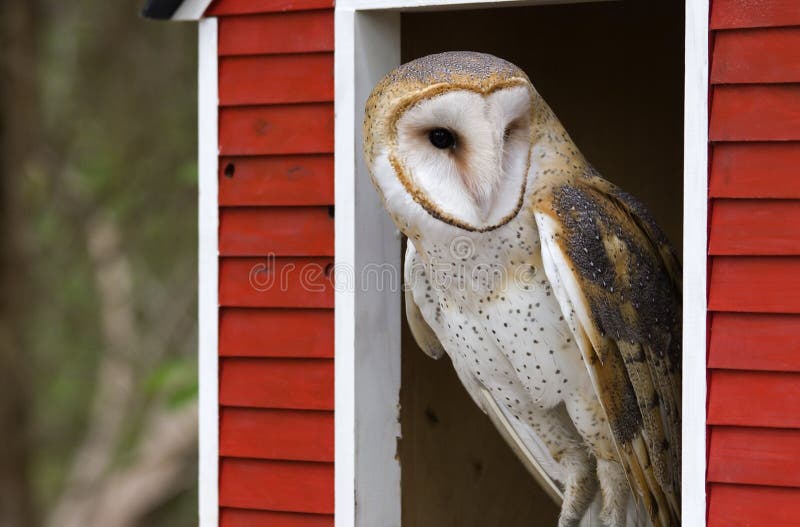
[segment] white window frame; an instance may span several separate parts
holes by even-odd
[[[353,287],[337,287],[335,298],[335,527],[401,527],[400,465],[397,455],[397,441],[400,436],[399,409],[401,342],[401,303],[397,291],[360,290],[356,279]],[[427,9],[445,10],[462,8],[499,7],[578,2],[583,0],[497,0],[338,0],[335,15],[335,200],[336,204],[335,235],[336,268],[355,280],[365,265],[387,263],[401,269],[400,238],[371,185],[361,154],[361,129],[364,101],[382,76],[400,63],[400,12]],[[708,83],[708,0],[686,0],[685,46],[683,308],[683,414],[682,523],[687,526],[702,527],[706,524],[705,468],[706,464],[706,327]]]

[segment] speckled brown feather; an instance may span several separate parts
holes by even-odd
[[[588,327],[583,327],[592,348],[588,354],[582,349],[600,399],[606,411],[622,462],[631,483],[642,498],[655,526],[680,525],[680,425],[681,309],[680,264],[666,239],[641,203],[602,178],[579,158],[574,164],[561,163],[561,169],[552,169],[540,180],[534,193],[534,213],[545,214],[555,226],[554,241],[570,268],[566,270],[577,286],[580,298],[571,298],[572,303],[581,303],[589,315]]]

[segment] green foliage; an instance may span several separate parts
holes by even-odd
[[[145,20],[136,16],[142,0],[65,2],[41,0],[39,61],[32,67],[41,87],[41,114],[34,126],[40,143],[40,156],[25,169],[21,189],[26,221],[21,227],[29,248],[30,276],[34,291],[26,327],[26,341],[33,367],[35,479],[38,501],[45,511],[62,492],[65,478],[90,423],[99,365],[111,348],[103,329],[103,302],[98,289],[98,265],[88,250],[88,224],[97,215],[109,218],[119,232],[122,256],[129,265],[133,282],[132,297],[136,337],[135,348],[126,352],[139,380],[126,413],[125,431],[118,449],[134,453],[144,418],[158,404],[177,410],[196,401],[196,210],[197,188],[196,144],[196,29],[193,24],[167,24]],[[156,514],[146,525],[191,525],[195,515],[192,487],[176,490],[163,514]],[[186,471],[196,471],[191,461]]]

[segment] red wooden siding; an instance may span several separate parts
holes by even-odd
[[[219,165],[219,198],[221,206],[274,205],[325,205],[333,203],[333,157],[329,155],[280,155],[282,156],[221,157]],[[797,192],[800,194],[800,184]]]
[[[800,164],[800,143],[786,142],[760,143],[740,143],[716,143],[713,147],[713,155],[711,161],[710,194],[711,198],[800,198],[800,174],[797,169]]]
[[[748,28],[800,25],[800,11],[796,0],[711,0],[711,28],[715,30],[723,29]]]
[[[708,452],[709,526],[800,525],[800,513],[795,505],[800,497],[800,411],[800,285],[800,67],[800,4],[795,0],[713,0],[711,14],[712,39],[710,140],[709,308],[710,312],[708,425],[710,442]]]
[[[712,314],[710,346],[708,363],[709,367],[717,369],[745,370],[784,371],[800,372],[800,315],[737,313],[720,312]]]
[[[333,4],[331,0],[215,0],[205,14],[219,17],[219,282],[220,523],[222,527],[333,527],[333,438],[334,404],[332,259],[334,246],[333,172]]]
[[[220,505],[226,507],[296,512],[333,513],[334,483],[333,463],[293,462],[227,458],[222,460],[220,474]]]
[[[334,527],[333,516],[329,515],[279,512],[241,509],[222,508],[220,518],[220,527],[227,527]]]
[[[708,527],[758,527],[762,526],[779,527],[794,527],[800,524],[800,509],[796,506],[800,498],[800,489],[795,488],[715,484],[710,488]]]

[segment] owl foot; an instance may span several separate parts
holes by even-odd
[[[574,447],[564,453],[560,462],[566,475],[563,502],[558,527],[574,527],[578,526],[592,502],[597,491],[598,481],[595,472],[595,459],[591,456],[581,447]]]
[[[629,494],[629,489],[624,470],[618,462],[610,460],[598,459],[597,464],[597,474],[600,484],[602,499],[602,506],[600,518],[604,526],[611,527],[626,527],[627,505]]]

